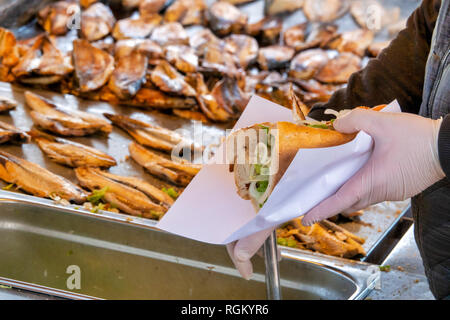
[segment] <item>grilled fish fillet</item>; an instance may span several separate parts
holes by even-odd
[[[53,161],[70,167],[78,167],[82,166],[93,167],[102,167],[107,168],[116,165],[115,159],[105,153],[90,147],[64,139],[52,136],[37,130],[33,130],[29,133],[37,143],[40,149]]]
[[[102,3],[101,2],[97,2],[84,11],[81,16],[81,34],[83,38],[89,41],[95,41],[103,38],[109,34],[114,26],[115,22],[114,16],[110,8]]]
[[[2,121],[0,121],[0,144],[7,143],[7,142],[17,144],[27,143],[31,140],[28,134],[12,125],[6,123]]]
[[[17,102],[9,98],[0,96],[0,113],[3,112],[9,111],[15,109],[17,105]]]
[[[112,126],[108,121],[97,116],[89,113],[76,110],[70,110],[54,104],[42,97],[28,91],[26,91],[25,94],[26,104],[32,109],[30,115],[36,125],[42,128],[64,136],[83,136],[99,132],[108,133],[112,132]]]
[[[112,205],[116,206],[122,211],[131,215],[149,218],[158,218],[166,212],[166,208],[153,202],[142,192],[131,186],[121,183],[116,176],[109,175],[102,171],[96,168],[79,167],[75,169],[76,176],[82,186],[92,191],[108,187],[104,197],[105,200]]]
[[[198,173],[201,168],[201,165],[188,163],[184,161],[179,163],[167,159],[162,157],[140,145],[132,141],[129,146],[130,155],[137,163],[146,169],[152,174],[163,179],[165,179],[179,186],[187,186],[194,176]]]
[[[127,132],[139,143],[145,146],[163,151],[170,152],[172,151],[174,147],[182,145],[186,146],[190,146],[195,149],[202,150],[201,146],[195,145],[191,140],[186,138],[174,131],[150,124],[124,116],[105,113],[104,116],[110,120],[114,124]]]
[[[128,99],[136,95],[145,79],[148,63],[148,58],[143,54],[137,51],[132,51],[129,55],[121,57],[118,61],[115,69],[109,81],[108,86],[116,95],[120,99]]]
[[[75,40],[73,43],[73,62],[75,70],[75,76],[81,92],[87,92],[99,89],[107,82],[114,69],[114,58],[106,52],[93,46],[86,40]]]
[[[62,177],[52,173],[36,164],[14,156],[6,152],[0,151],[0,178],[8,183],[15,184],[19,188],[30,194],[40,197],[52,198],[54,196],[58,196],[63,199],[79,204],[86,202],[86,194],[83,190],[66,179]]]
[[[115,175],[105,171],[101,171],[102,175],[107,178],[123,184],[136,189],[142,192],[150,198],[154,202],[162,206],[167,209],[171,207],[175,201],[172,197],[171,197],[165,192],[151,184],[141,179],[134,177],[127,177]]]
[[[176,94],[187,96],[196,96],[195,90],[188,84],[186,82],[181,74],[173,67],[167,62],[163,60],[158,65],[151,73],[151,80],[157,87],[163,91]]]

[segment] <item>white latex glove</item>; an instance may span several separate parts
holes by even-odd
[[[302,220],[304,225],[309,225],[345,211],[349,212],[363,209],[373,204],[388,200],[395,201],[403,200],[414,196],[446,176],[440,165],[438,154],[438,136],[441,120],[434,120],[407,113],[386,113],[360,109],[356,109],[334,122],[335,129],[344,133],[352,133],[362,130],[371,136],[374,141],[374,149],[370,158],[363,168],[359,171],[349,180],[332,196],[322,202],[308,212]]]
[[[253,273],[253,268],[252,264],[250,260],[254,255],[261,247],[265,241],[276,228],[261,231],[247,237],[234,242],[227,245],[227,250],[230,257],[243,278],[249,280]]]

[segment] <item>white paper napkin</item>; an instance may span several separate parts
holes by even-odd
[[[361,131],[354,140],[341,146],[317,149],[301,149],[297,154],[261,210],[256,214],[250,202],[239,197],[236,191],[234,174],[230,172],[228,164],[209,164],[204,166],[157,225],[162,230],[199,241],[216,244],[225,244],[247,236],[256,232],[273,227],[305,214],[312,208],[335,192],[366,163],[371,154],[373,142],[371,137]],[[264,122],[292,121],[292,115],[290,110],[257,96],[253,95],[233,130]],[[385,108],[382,112],[400,112],[400,107],[395,100]]]

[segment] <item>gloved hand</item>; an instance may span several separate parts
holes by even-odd
[[[252,264],[250,260],[256,252],[260,249],[264,242],[276,228],[261,231],[247,237],[234,242],[227,245],[227,250],[231,259],[244,279],[249,280],[253,273],[253,268]]]
[[[441,120],[434,120],[407,113],[387,113],[361,109],[356,109],[346,115],[334,121],[335,130],[345,133],[352,133],[362,130],[371,136],[374,141],[374,150],[368,162],[332,196],[322,202],[308,212],[302,220],[304,225],[309,225],[342,212],[350,212],[359,210],[379,202],[391,200],[391,201],[404,200],[413,196],[445,177],[444,173],[440,165],[438,154],[438,136]]]

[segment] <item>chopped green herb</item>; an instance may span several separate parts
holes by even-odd
[[[260,175],[261,174],[261,170],[262,166],[261,164],[256,164],[254,165],[255,173],[256,175]]]
[[[265,192],[268,186],[268,182],[267,180],[265,181],[260,181],[256,183],[256,187],[257,191],[261,193]]]
[[[297,246],[297,241],[293,239],[289,238],[287,240],[287,246],[289,247],[296,248]]]
[[[6,285],[4,285],[0,284],[0,288],[3,289],[10,289],[13,287]]]
[[[173,188],[172,187],[168,188],[163,187],[162,190],[162,191],[166,193],[171,197],[174,199],[177,199],[179,195],[179,193]]]
[[[278,237],[277,240],[277,244],[279,245],[286,246],[287,244],[287,239]]]
[[[326,129],[330,129],[330,127],[328,125],[324,124],[314,124],[312,125],[308,125],[309,127],[316,128]]]
[[[108,186],[98,190],[94,190],[91,194],[92,195],[88,196],[87,200],[93,204],[96,205],[102,201],[105,195],[109,188]]]
[[[389,272],[391,268],[390,265],[386,265],[384,266],[379,266],[380,271],[387,272]]]
[[[14,184],[10,184],[2,188],[4,190],[11,190],[14,186]]]

